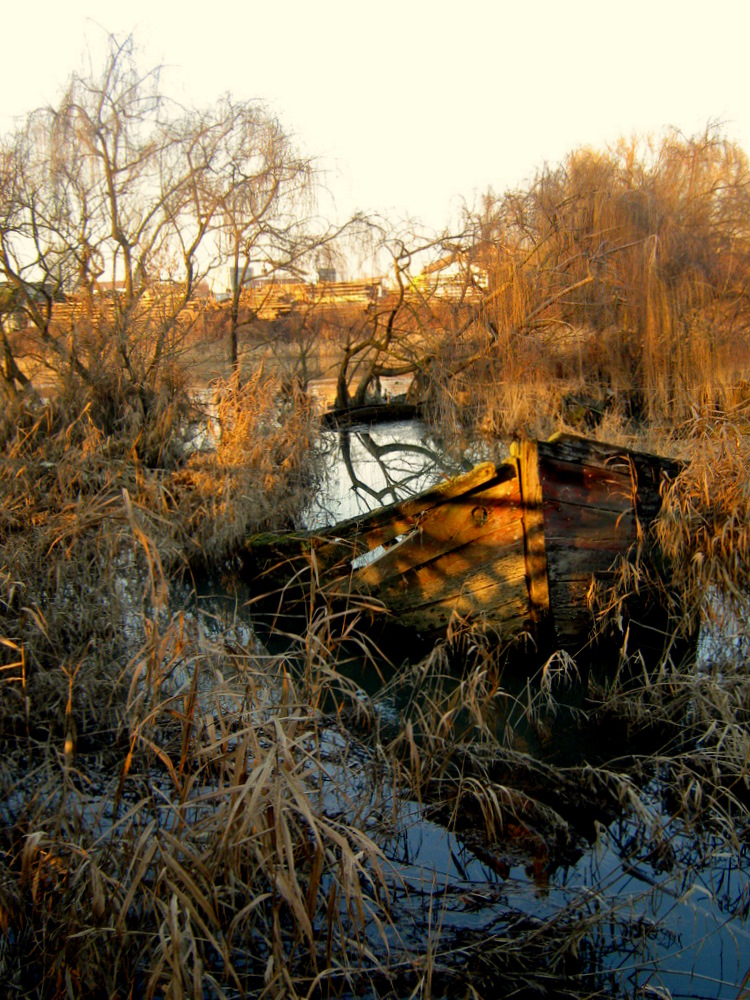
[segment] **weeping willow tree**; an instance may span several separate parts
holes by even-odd
[[[544,167],[528,187],[497,198],[489,193],[474,220],[475,244],[472,251],[489,273],[489,291],[473,318],[467,353],[474,370],[495,384],[575,376],[622,400],[652,420],[678,421],[706,402],[721,403],[746,360],[745,335],[748,327],[747,284],[750,273],[749,176],[746,154],[711,128],[693,139],[671,131],[659,141],[623,141],[608,150],[578,149],[555,168]]]

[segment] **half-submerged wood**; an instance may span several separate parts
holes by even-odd
[[[266,582],[306,578],[311,589],[346,598],[354,594],[387,611],[398,623],[425,634],[444,631],[452,620],[479,620],[496,629],[503,639],[530,633],[542,647],[578,648],[588,640],[593,622],[589,599],[593,582],[610,580],[619,557],[625,557],[644,542],[648,526],[660,509],[662,481],[680,471],[675,462],[572,435],[558,435],[545,442],[523,441],[513,447],[511,458],[497,466],[489,462],[412,498],[338,524],[322,532],[251,540],[248,547]]]

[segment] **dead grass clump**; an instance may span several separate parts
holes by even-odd
[[[183,615],[171,620],[168,605],[176,573],[190,560],[228,554],[245,533],[293,520],[315,474],[309,448],[317,417],[306,396],[281,394],[279,381],[259,373],[246,388],[230,387],[217,406],[220,437],[212,454],[183,455],[172,469],[151,467],[139,459],[144,427],[126,422],[109,436],[91,399],[71,418],[71,397],[54,398],[45,407],[21,406],[14,428],[3,425],[4,461],[0,467],[2,639],[0,729],[4,766],[0,775],[0,983],[41,996],[113,994],[199,996],[230,990],[288,997],[357,975],[353,969],[379,968],[367,949],[388,918],[379,850],[360,830],[358,806],[350,818],[342,747],[314,706],[322,701],[323,645],[310,664],[310,684],[298,690],[283,658],[259,661],[234,642],[212,641]]]
[[[618,727],[626,744],[641,748],[643,774],[658,775],[660,787],[671,814],[686,829],[712,831],[729,852],[739,851],[750,808],[749,744],[747,733],[750,710],[749,636],[746,628],[750,577],[750,498],[747,475],[750,447],[744,420],[718,413],[698,417],[689,425],[691,459],[665,490],[662,509],[652,528],[663,561],[657,575],[666,581],[662,600],[671,602],[673,638],[665,637],[665,652],[658,665],[649,664],[638,649],[631,649],[616,672],[592,678],[592,717],[598,725]],[[653,583],[647,566],[631,565],[629,587],[643,587]],[[689,657],[681,657],[682,635],[699,637]]]
[[[113,995],[123,989],[140,996],[205,996],[228,990],[272,997],[293,997],[382,971],[371,950],[375,935],[385,956],[388,894],[381,851],[360,829],[366,819],[368,778],[362,769],[353,788],[347,742],[312,708],[305,687],[297,688],[281,659],[263,662],[227,646],[222,636],[210,642],[195,624],[180,617],[164,632],[155,634],[133,662],[125,744],[115,766],[84,750],[61,759],[51,742],[29,743],[16,751],[1,777],[0,919],[4,931],[0,980],[47,997],[70,991],[77,996]],[[34,748],[33,773],[23,766],[23,753]]]
[[[208,452],[193,454],[164,484],[170,507],[182,521],[185,538],[194,558],[215,565],[238,548],[251,533],[284,526],[294,526],[321,471],[318,466],[314,444],[319,425],[314,403],[294,382],[290,388],[279,376],[259,370],[241,386],[234,382],[217,384],[214,388],[215,408],[213,423],[217,429],[215,447]]]
[[[146,593],[149,562],[158,588],[160,561],[158,551],[138,530],[131,498],[139,495],[137,465],[124,460],[120,443],[113,443],[94,425],[87,407],[66,427],[51,403],[35,415],[33,422],[28,411],[13,437],[6,431],[6,446],[0,473],[3,515],[1,528],[4,571],[3,639],[24,651],[26,713],[37,725],[61,724],[72,711],[82,729],[107,728],[107,708],[120,685],[119,678],[130,634]],[[1,711],[6,725],[11,725],[13,711],[5,698]]]
[[[657,670],[625,664],[615,676],[592,686],[590,697],[590,718],[592,726],[619,736],[624,761],[641,788],[656,788],[674,835],[697,843],[698,856],[724,851],[730,856],[741,853],[750,815],[750,773],[747,765],[750,748],[747,729],[750,718],[750,683],[746,656],[738,656],[735,642],[726,634],[723,654],[710,666],[665,658]],[[650,837],[644,832],[642,838],[645,844]]]
[[[142,633],[142,623],[167,605],[170,576],[192,563],[224,558],[254,530],[290,522],[306,501],[316,471],[310,445],[316,418],[308,401],[296,397],[280,402],[278,382],[261,376],[220,405],[219,424],[227,429],[214,454],[183,456],[177,469],[152,468],[139,459],[144,429],[135,422],[110,435],[98,422],[99,411],[89,397],[74,415],[71,397],[64,394],[40,408],[29,402],[9,410],[0,435],[6,444],[0,469],[3,627],[5,677],[15,674],[13,664],[24,658],[24,710],[16,716],[16,699],[4,698],[0,711],[8,727],[25,726],[26,715],[38,725],[62,726],[72,712],[81,731],[99,731],[116,724],[127,679],[126,665]],[[170,400],[164,400],[164,427],[180,424]],[[154,411],[152,431],[163,419]]]
[[[184,454],[184,428],[198,417],[198,411],[188,392],[186,375],[173,351],[166,353],[159,365],[138,367],[133,356],[126,365],[117,352],[117,337],[114,331],[105,328],[96,330],[96,349],[87,360],[86,377],[82,377],[74,366],[55,371],[49,394],[57,421],[62,427],[74,424],[81,413],[86,412],[91,426],[96,427],[114,450],[119,445],[125,453],[135,446],[139,461],[149,468],[168,468],[179,464]],[[145,330],[140,331],[144,340],[151,335]],[[133,331],[133,341],[138,342],[139,334]]]
[[[490,440],[522,435],[545,438],[560,426],[564,398],[571,385],[557,378],[543,347],[534,339],[522,338],[510,331],[488,340],[486,333],[478,326],[466,332],[459,344],[445,336],[434,353],[425,372],[425,380],[428,384],[426,416],[436,431],[449,439]]]
[[[721,416],[707,423],[695,422],[691,461],[666,492],[660,515],[655,524],[657,541],[671,570],[672,586],[676,593],[676,606],[692,624],[732,611],[744,616],[750,582],[750,486],[747,472],[750,461],[750,442],[745,425]]]

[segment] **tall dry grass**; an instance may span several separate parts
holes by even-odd
[[[745,154],[711,127],[703,134],[688,138],[672,131],[659,140],[624,141],[607,150],[577,149],[556,167],[544,166],[528,186],[499,197],[488,194],[481,210],[469,219],[471,233],[461,253],[488,274],[488,290],[479,304],[466,303],[451,322],[424,321],[435,328],[421,378],[428,383],[437,426],[456,426],[469,433],[522,433],[543,437],[565,425],[592,428],[606,412],[616,415],[623,424],[645,423],[669,429],[679,427],[695,413],[733,406],[745,378],[748,361],[745,289],[750,259],[746,225],[750,174]]]
[[[296,996],[361,975],[361,965],[378,969],[370,951],[372,930],[387,923],[387,891],[379,848],[361,830],[366,817],[350,799],[345,753],[330,722],[325,724],[279,660],[270,664],[228,647],[222,637],[209,643],[196,623],[177,617],[161,632],[153,625],[129,666],[130,681],[119,727],[100,745],[64,747],[62,738],[37,733],[5,749],[1,907],[3,927],[0,979],[10,988],[40,996],[77,995],[195,996],[228,995]],[[86,682],[77,677],[74,692]]]
[[[0,473],[3,518],[0,820],[0,981],[10,993],[43,996],[484,996],[544,988],[587,997],[606,983],[605,951],[630,925],[629,902],[608,896],[605,883],[541,920],[508,919],[491,933],[450,935],[451,915],[492,895],[487,885],[452,887],[427,872],[417,886],[400,846],[414,823],[438,825],[495,873],[504,892],[511,893],[510,868],[522,866],[541,901],[562,872],[598,844],[663,886],[670,871],[691,885],[703,866],[723,856],[741,861],[749,822],[747,636],[739,627],[700,667],[668,657],[654,667],[624,651],[620,668],[579,674],[563,656],[543,666],[516,657],[515,674],[494,636],[459,624],[418,663],[383,665],[367,628],[366,609],[348,608],[343,645],[333,612],[318,601],[304,630],[273,655],[237,628],[220,629],[170,603],[184,567],[217,564],[251,531],[292,522],[317,470],[309,452],[316,418],[306,397],[282,395],[278,379],[259,371],[246,386],[224,386],[216,400],[216,448],[211,454],[163,448],[160,468],[140,460],[143,424],[115,437],[103,433],[92,403],[75,415],[54,401],[41,410],[22,405],[3,423],[4,461]],[[741,613],[745,587],[746,451],[740,409],[733,422],[698,419],[680,438],[695,443],[696,459],[672,487],[657,531],[675,570],[674,589],[696,620],[719,606]],[[370,695],[346,676],[354,645],[371,672],[382,669],[378,692]],[[429,915],[424,936],[415,931],[415,899],[423,899]]]
[[[387,893],[377,846],[362,831],[363,815],[346,785],[349,770],[334,722],[323,723],[318,705],[328,687],[313,655],[303,682],[293,678],[286,658],[273,658],[229,635],[209,636],[202,623],[169,607],[174,584],[186,567],[226,557],[249,532],[291,520],[306,498],[316,470],[309,443],[316,417],[306,398],[280,399],[278,380],[259,372],[244,387],[225,386],[215,408],[218,439],[211,453],[186,455],[171,468],[150,468],[139,460],[140,430],[113,439],[102,434],[88,403],[73,423],[54,400],[38,411],[22,406],[4,427],[3,502],[3,619],[0,715],[2,739],[0,885],[0,980],[10,992],[43,996],[191,996],[241,994],[285,996],[333,990],[379,963],[369,952],[373,927],[385,936]]]
[[[306,502],[317,472],[309,445],[317,420],[310,401],[279,402],[279,380],[259,373],[241,388],[228,386],[218,406],[219,441],[210,453],[188,453],[170,401],[163,412],[154,412],[147,430],[136,421],[130,429],[123,418],[118,435],[104,433],[95,403],[88,398],[74,418],[66,395],[40,407],[26,403],[7,411],[1,432],[5,453],[1,469],[4,639],[23,650],[26,697],[31,699],[30,716],[58,718],[57,707],[68,700],[68,675],[86,676],[86,683],[77,685],[78,710],[88,727],[101,725],[115,691],[120,692],[130,645],[144,614],[150,617],[166,606],[172,574],[226,559],[253,530],[292,523]],[[142,440],[164,432],[163,465],[153,468],[140,459]],[[120,409],[127,414],[127,397]]]
[[[702,675],[667,660],[656,670],[625,669],[601,682],[595,672],[587,691],[568,662],[556,661],[525,677],[510,670],[493,636],[459,625],[420,662],[397,669],[371,698],[341,672],[351,651],[337,644],[335,625],[319,605],[308,629],[282,654],[271,655],[234,631],[213,630],[188,614],[150,614],[127,663],[112,729],[101,738],[76,738],[71,727],[42,732],[38,702],[29,701],[29,732],[23,719],[25,656],[9,646],[5,689],[17,697],[15,734],[4,728],[3,827],[0,903],[4,930],[0,967],[9,988],[42,996],[119,994],[124,985],[133,996],[314,996],[493,995],[497,991],[556,989],[562,996],[592,996],[600,988],[590,962],[602,961],[629,924],[633,899],[620,901],[600,885],[597,896],[574,894],[552,915],[535,922],[515,916],[491,934],[454,936],[449,915],[458,907],[483,906],[497,888],[442,887],[429,872],[406,892],[399,842],[414,822],[441,824],[503,880],[521,862],[541,899],[564,869],[599,841],[618,851],[621,864],[659,877],[659,893],[673,886],[664,873],[683,871],[688,885],[711,856],[740,855],[747,818],[747,683],[741,662]],[[556,741],[579,730],[599,752],[588,759],[564,759]],[[85,672],[68,675],[69,702],[57,710],[75,721]],[[415,938],[416,898],[430,906],[424,936]],[[657,773],[667,808],[655,808],[652,786]],[[628,837],[617,840],[617,817],[627,817]],[[696,847],[683,861],[687,835]],[[381,707],[396,702],[399,715]]]
[[[748,588],[750,581],[750,495],[747,472],[750,455],[747,421],[742,409],[734,414],[718,413],[711,422],[699,419],[692,423],[688,440],[691,454],[690,462],[665,495],[662,511],[656,525],[658,542],[671,567],[677,605],[687,615],[704,620],[733,615],[741,619],[746,612]]]

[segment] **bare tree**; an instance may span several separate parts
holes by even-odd
[[[321,237],[309,234],[309,219],[313,203],[314,170],[311,161],[298,153],[291,138],[261,104],[236,102],[226,96],[217,107],[210,126],[219,136],[208,168],[201,179],[206,198],[214,207],[218,243],[223,259],[229,263],[232,275],[229,314],[230,360],[233,372],[239,373],[238,333],[241,297],[254,263],[260,265],[266,274],[297,268]]]
[[[198,281],[226,258],[242,273],[253,257],[261,257],[271,268],[298,264],[314,243],[307,226],[314,173],[310,161],[300,156],[279,123],[258,102],[236,102],[226,98],[207,111],[184,111],[169,103],[161,92],[158,70],[139,71],[131,39],[111,40],[102,72],[73,76],[59,106],[32,113],[23,128],[3,141],[0,164],[0,275],[12,290],[37,335],[46,362],[91,384],[113,365],[147,402],[146,386],[157,376],[164,358],[185,330],[187,304]],[[231,311],[230,351],[233,368],[238,368],[237,329],[241,273]],[[8,385],[23,384],[21,368],[6,363],[2,371]],[[76,308],[54,309],[65,292]]]
[[[341,359],[338,367],[336,383],[336,407],[341,410],[364,405],[368,394],[378,394],[378,387],[382,378],[413,375],[418,371],[425,353],[424,327],[421,321],[419,296],[415,294],[412,270],[414,260],[437,243],[434,239],[420,237],[411,232],[394,230],[378,220],[359,220],[358,234],[361,242],[367,244],[369,255],[385,263],[393,283],[385,296],[374,298],[357,317],[350,317],[344,333]]]

